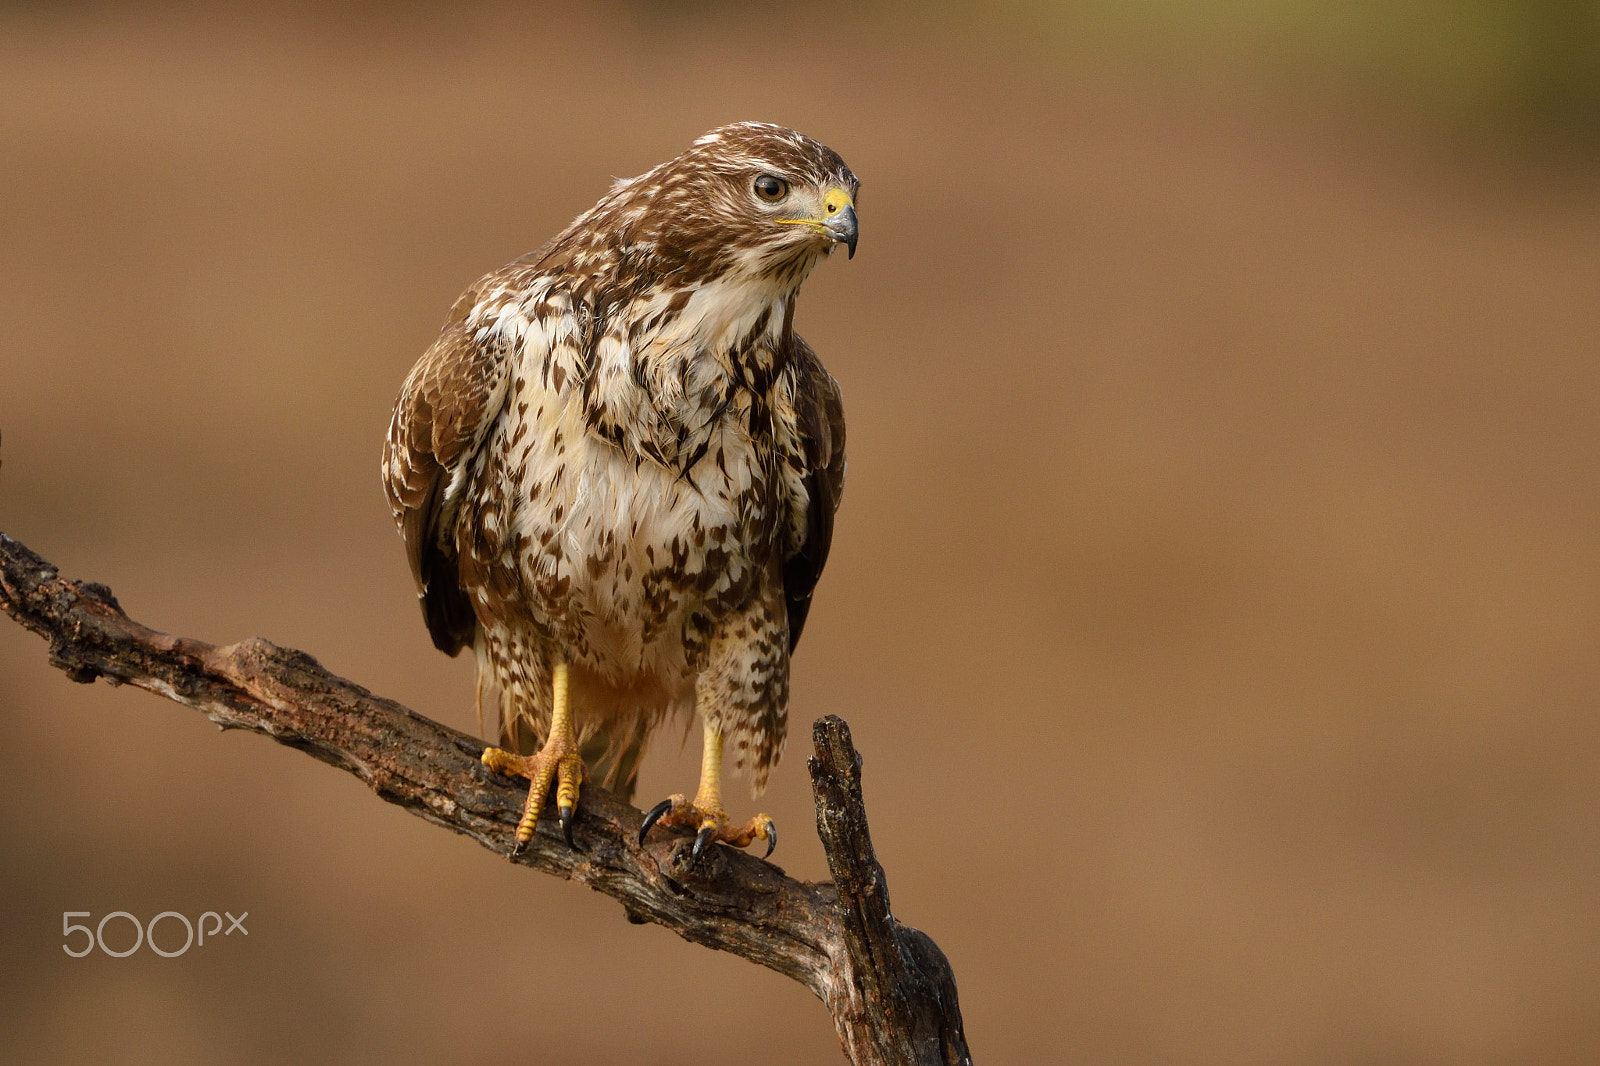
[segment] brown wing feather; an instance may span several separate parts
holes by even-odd
[[[397,399],[383,453],[383,471],[386,493],[406,548],[426,622],[436,647],[453,656],[474,640],[476,622],[470,600],[459,583],[454,518],[458,501],[450,492],[453,483],[460,492],[459,475],[471,464],[494,418],[498,416],[505,395],[506,363],[504,349],[476,344],[463,324],[491,275],[469,290],[457,303],[440,336],[411,370]]]
[[[791,653],[798,644],[811,603],[811,598],[827,560],[833,534],[834,516],[842,496],[846,466],[845,443],[845,423],[840,388],[806,342],[797,334],[791,333],[791,357],[796,367],[796,404],[805,466],[803,478],[809,498],[805,538],[798,552],[784,560],[784,579]]]

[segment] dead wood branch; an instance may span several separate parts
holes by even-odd
[[[929,937],[893,919],[884,874],[873,853],[861,792],[860,761],[844,721],[827,716],[814,725],[815,757],[809,760],[819,831],[835,881],[801,882],[751,855],[717,846],[691,864],[687,835],[637,845],[642,813],[598,787],[585,787],[574,832],[577,851],[565,846],[555,817],[542,818],[536,836],[515,861],[602,891],[621,902],[630,922],[657,922],[695,943],[734,953],[801,982],[828,1006],[847,1055],[859,1066],[969,1064],[952,971]],[[220,726],[258,732],[352,773],[384,799],[505,855],[510,852],[526,786],[488,772],[478,760],[484,743],[329,673],[308,655],[254,638],[226,647],[157,632],[129,619],[106,586],[69,580],[24,546],[0,532],[0,608],[48,642],[50,662],[76,681],[134,685],[199,710]]]

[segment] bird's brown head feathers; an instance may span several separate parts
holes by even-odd
[[[701,136],[681,155],[635,178],[617,181],[610,192],[559,236],[538,258],[540,268],[559,266],[580,274],[607,274],[612,285],[626,276],[648,283],[669,278],[677,285],[695,285],[714,279],[757,278],[791,291],[840,242],[854,252],[857,232],[855,205],[859,181],[836,152],[799,132],[771,124],[746,122],[720,127]]]

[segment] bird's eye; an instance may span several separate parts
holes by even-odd
[[[787,181],[771,175],[763,175],[755,179],[754,190],[757,196],[765,202],[776,203],[784,199],[787,195],[790,187]]]

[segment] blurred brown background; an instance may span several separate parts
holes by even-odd
[[[810,719],[844,714],[866,756],[869,811],[899,917],[930,932],[953,960],[973,1050],[982,1063],[1516,1063],[1600,1061],[1600,228],[1596,4],[1574,3],[1118,4],[1066,4],[872,5],[359,6],[256,12],[29,3],[0,10],[0,525],[74,576],[107,582],[141,622],[220,643],[262,634],[440,720],[471,729],[471,664],[432,651],[380,489],[376,463],[393,393],[468,282],[552,235],[618,177],[644,171],[714,124],[755,117],[796,126],[836,147],[864,180],[862,254],[828,263],[808,282],[797,322],[846,388],[851,475],[829,568],[797,660],[790,751],[762,805],[786,828],[777,860],[798,876],[824,876],[803,768]],[[0,621],[1,1059],[48,1062],[327,1062],[822,1063],[840,1061],[826,1012],[800,988],[751,965],[624,922],[614,902],[520,868],[386,805],[326,765],[136,691],[74,686],[47,666],[41,641]],[[63,955],[60,913],[249,911],[248,930],[175,959]],[[666,739],[647,763],[641,797],[692,785],[699,748]]]

